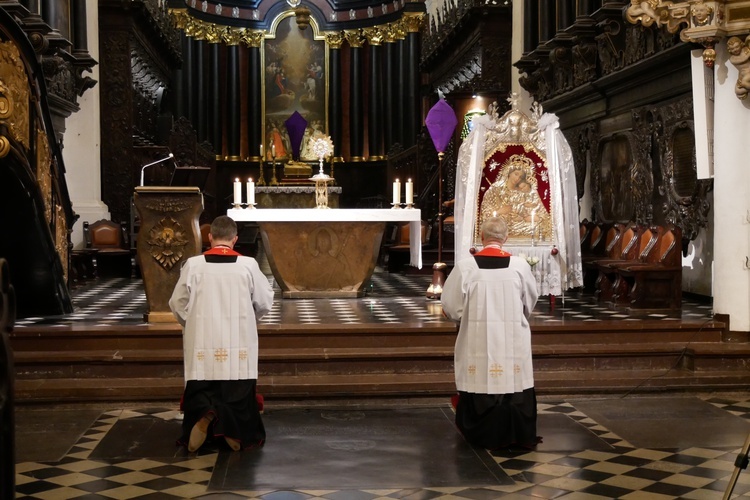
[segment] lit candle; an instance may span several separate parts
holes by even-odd
[[[399,205],[400,203],[400,183],[399,179],[396,179],[393,184],[393,204],[395,205]]]
[[[411,179],[408,179],[405,185],[405,202],[408,206],[413,204],[413,183]]]
[[[236,178],[234,182],[234,205],[240,205],[242,201],[241,184],[239,178]]]
[[[276,156],[276,152],[275,143],[272,143],[272,157],[275,158]]]
[[[252,179],[253,178],[249,178],[247,182],[247,192],[248,204],[252,206],[255,202],[255,198],[254,193],[255,185]]]
[[[260,148],[260,155],[262,161],[264,158],[264,147],[261,143]]]

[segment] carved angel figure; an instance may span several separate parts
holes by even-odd
[[[750,91],[750,51],[747,38],[744,43],[739,37],[731,37],[727,42],[727,50],[730,55],[729,60],[738,69],[738,79],[735,88],[735,92],[738,98],[744,100]]]
[[[655,10],[659,3],[659,0],[631,0],[631,4],[627,9],[625,15],[627,20],[631,23],[636,24],[639,20],[644,27],[651,26],[655,21],[659,26],[659,16]]]

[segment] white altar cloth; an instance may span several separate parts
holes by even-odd
[[[422,265],[421,238],[421,210],[417,209],[319,209],[315,208],[307,209],[231,209],[227,210],[227,216],[238,222],[375,222],[409,222],[410,232],[410,265],[421,269]]]
[[[561,262],[561,253],[558,251],[557,255],[552,255],[553,245],[517,245],[505,243],[503,249],[515,256],[519,256],[523,254],[527,257],[534,257],[538,259],[538,263],[532,267],[532,274],[536,277],[537,289],[540,296],[545,295],[561,296],[563,290],[568,287],[563,285],[562,280],[563,274]]]

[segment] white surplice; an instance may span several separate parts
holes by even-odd
[[[449,318],[460,322],[454,357],[456,386],[459,391],[483,394],[506,394],[520,392],[534,386],[531,346],[531,333],[528,319],[538,299],[536,282],[529,265],[523,258],[512,256],[508,267],[500,269],[480,269],[473,257],[461,260],[450,273],[444,284],[441,299],[443,310]]]
[[[260,270],[256,261],[250,257],[238,256],[235,262],[207,262],[204,255],[189,258],[185,263],[169,304],[178,321],[183,325],[183,337],[185,380],[237,380],[258,379],[258,335],[256,321],[270,311],[273,303],[273,290],[267,278]]]

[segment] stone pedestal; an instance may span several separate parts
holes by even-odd
[[[175,322],[168,303],[179,277],[182,263],[189,258],[201,253],[201,236],[199,226],[199,217],[203,210],[203,198],[199,188],[191,187],[171,187],[144,186],[135,188],[134,203],[140,216],[141,224],[137,239],[137,257],[143,280],[148,306],[145,321],[154,323]]]

